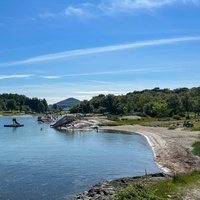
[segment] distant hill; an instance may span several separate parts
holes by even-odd
[[[66,99],[56,103],[58,107],[60,107],[64,110],[69,110],[73,105],[80,104],[80,101],[77,99],[73,98],[70,98]],[[52,107],[52,105],[48,105],[51,107]]]

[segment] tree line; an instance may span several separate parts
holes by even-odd
[[[29,98],[24,95],[15,94],[11,94],[3,93],[5,94],[0,94],[0,110],[3,111],[12,111],[17,110],[21,112],[23,111],[44,112],[48,110],[48,105],[46,100],[44,99],[33,98]]]
[[[192,112],[196,115],[200,115],[200,87],[194,87],[190,89],[185,87],[172,90],[165,88],[166,89],[161,89],[158,87],[150,90],[148,89],[141,91],[136,91],[128,93],[125,95],[118,95],[116,96],[112,94],[105,95],[101,94],[92,98],[91,100],[84,100],[78,105],[73,106],[70,110],[73,113],[94,113],[103,114],[108,113],[114,115],[127,115],[136,113],[142,116],[161,117],[173,117],[178,118],[184,116],[189,117],[189,113]]]

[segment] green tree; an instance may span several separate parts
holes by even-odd
[[[93,108],[91,104],[90,105],[90,101],[86,100],[82,101],[80,105],[80,109],[81,113],[89,113],[93,112]]]
[[[166,101],[170,110],[171,110],[171,116],[174,115],[180,114],[181,110],[181,104],[179,96],[176,94],[171,94],[167,97]]]
[[[58,105],[56,103],[52,105],[53,110],[56,111],[58,110]]]
[[[110,94],[106,96],[104,100],[103,105],[106,109],[106,111],[110,113],[111,114],[118,114],[118,107],[119,103],[118,105],[119,101],[118,100],[114,95]]]
[[[37,110],[42,113],[44,113],[46,110],[45,105],[41,102],[39,102],[38,105],[38,109]]]
[[[170,111],[168,108],[168,105],[165,103],[155,103],[153,107],[153,111],[156,113],[156,117],[158,117],[159,118],[168,116]]]
[[[15,110],[17,106],[16,103],[16,102],[14,99],[10,99],[7,101],[7,105],[6,106],[8,110]]]
[[[191,99],[188,93],[187,93],[182,97],[181,101],[182,99],[182,107],[185,112],[186,112],[188,117],[189,117],[189,111],[190,111],[192,106]]]
[[[73,106],[69,109],[70,113],[78,113],[80,108],[80,105],[77,104]]]

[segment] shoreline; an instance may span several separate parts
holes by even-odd
[[[167,174],[181,173],[185,173],[193,171],[199,168],[200,162],[200,158],[196,156],[192,155],[192,144],[199,139],[196,138],[200,135],[200,131],[190,132],[192,131],[183,130],[182,128],[178,128],[174,130],[168,130],[167,128],[159,127],[152,127],[136,125],[126,125],[122,126],[112,126],[114,127],[109,126],[101,127],[102,130],[113,130],[124,131],[128,132],[135,133],[142,135],[146,138],[148,142],[151,147],[154,154],[155,161],[163,172]]]
[[[191,151],[192,151],[192,144],[198,140],[198,136],[200,136],[200,131],[193,132],[184,130],[180,127],[174,130],[168,130],[167,128],[159,127],[152,127],[136,125],[125,125],[123,126],[110,126],[100,127],[101,130],[109,130],[124,131],[139,134],[145,137],[147,141],[151,147],[154,154],[154,159],[158,166],[163,172],[159,174],[153,174],[147,175],[153,180],[155,179],[155,175],[157,181],[170,178],[173,174],[180,173],[186,173],[191,172],[200,168],[200,157],[194,156]],[[133,182],[139,178],[137,177],[123,177],[118,179],[105,181],[94,186],[89,189],[89,190],[77,195],[74,199],[90,200],[94,199],[111,200],[112,196],[115,192],[116,188],[122,188]]]
[[[154,156],[154,160],[158,167],[163,173],[168,174],[170,173],[170,170],[161,165],[162,164],[157,163],[155,159],[156,159],[155,145],[154,147],[154,145],[149,138],[149,137],[142,133],[137,132],[137,134],[139,134],[146,138],[146,139],[152,150]]]

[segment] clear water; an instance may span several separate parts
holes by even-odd
[[[3,127],[3,124],[12,124],[12,118],[8,117],[0,117],[0,200],[52,200],[69,199],[73,196],[88,189],[93,185],[105,180],[138,175],[144,175],[145,170],[149,173],[160,172],[154,160],[152,150],[144,137],[137,134],[123,134],[119,132],[99,131],[98,133],[94,131],[90,132],[72,132],[60,131],[50,128],[50,124],[38,124],[37,118],[29,117],[18,117],[17,119],[24,127],[13,128]]]

